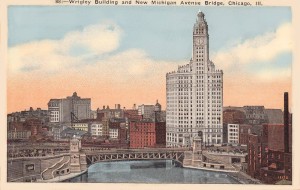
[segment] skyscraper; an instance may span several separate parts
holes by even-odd
[[[166,143],[168,147],[182,147],[190,146],[192,143],[193,137],[197,136],[199,130],[203,132],[203,142],[207,144],[218,144],[222,143],[222,126],[223,88],[223,71],[215,69],[215,65],[209,58],[209,43],[208,26],[203,13],[199,11],[196,22],[193,29],[193,46],[192,57],[189,63],[183,66],[179,66],[177,71],[174,71],[166,74],[166,94],[167,98],[166,121]]]

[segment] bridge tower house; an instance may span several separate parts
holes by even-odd
[[[70,163],[70,169],[71,173],[78,173],[87,169],[86,156],[85,154],[80,153],[81,147],[81,140],[77,139],[74,136],[74,138],[70,140],[70,158],[71,156]]]
[[[192,165],[196,165],[199,166],[202,162],[202,140],[203,142],[202,135],[203,137],[202,131],[199,131],[198,134],[198,136],[194,137],[193,141],[193,145],[192,160]]]

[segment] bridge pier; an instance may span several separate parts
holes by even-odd
[[[87,169],[86,156],[85,154],[80,154],[81,147],[81,143],[79,139],[73,138],[74,139],[70,140],[70,154],[71,158],[70,163],[70,169],[71,173],[78,173]]]
[[[215,152],[207,150],[206,149],[202,150],[202,139],[196,136],[193,142],[193,149],[194,150],[185,152],[184,167],[197,168],[199,169],[210,170],[229,172],[238,172],[238,169],[232,162],[233,159],[240,161],[238,162],[240,163],[245,160],[246,154],[230,153],[219,152]]]

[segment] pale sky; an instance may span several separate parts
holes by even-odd
[[[199,8],[204,12],[209,27],[210,47],[210,59],[215,63],[216,68],[224,70],[224,106],[263,105],[268,108],[283,108],[283,94],[286,90],[291,93],[291,68],[292,64],[291,11],[289,7],[178,7],[148,7],[102,6],[88,7],[24,6],[10,6],[8,12],[8,45],[9,49],[8,76],[8,112],[19,111],[33,107],[47,108],[47,104],[50,98],[62,98],[71,95],[75,90],[82,98],[92,98],[92,109],[106,105],[112,106],[118,103],[127,108],[131,108],[133,104],[154,103],[157,98],[165,109],[166,95],[165,73],[178,69],[178,65],[183,65],[188,63],[191,57],[192,47],[192,31]]]

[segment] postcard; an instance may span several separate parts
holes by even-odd
[[[33,1],[7,1],[2,2],[3,18],[1,22],[1,66],[3,82],[1,115],[3,128],[3,155],[1,181],[3,189],[26,188],[53,188],[57,189],[74,188],[145,189],[162,188],[166,189],[217,188],[298,189],[299,185],[297,138],[297,102],[296,71],[298,58],[295,52],[298,44],[296,2],[259,1],[121,0],[51,0],[43,2]]]

